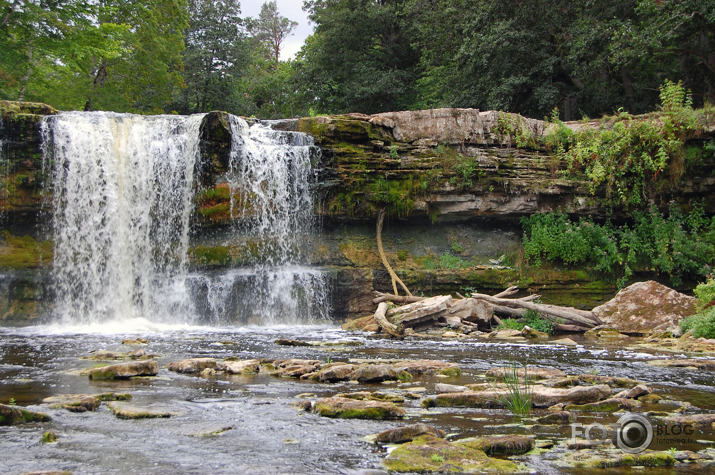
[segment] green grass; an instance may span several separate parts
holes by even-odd
[[[523,384],[520,378],[519,366],[515,363],[511,363],[504,376],[504,382],[508,393],[502,397],[502,402],[510,412],[516,415],[523,416],[530,415],[532,403],[532,392],[530,382],[528,378],[528,373],[527,366],[524,364],[524,371]]]

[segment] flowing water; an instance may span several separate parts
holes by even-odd
[[[126,114],[76,112],[47,118],[43,125],[45,165],[51,172],[52,209],[51,230],[54,242],[53,287],[55,298],[52,320],[72,324],[95,324],[109,321],[163,323],[249,323],[266,324],[326,321],[329,315],[327,276],[323,271],[304,266],[301,249],[309,245],[313,226],[312,198],[309,187],[312,176],[311,155],[316,152],[311,140],[303,134],[274,131],[262,124],[249,125],[242,119],[230,116],[233,137],[229,172],[225,178],[231,190],[231,215],[236,217],[233,231],[224,243],[249,250],[255,258],[248,268],[214,272],[188,272],[191,216],[194,209],[194,173],[199,157],[199,130],[203,116],[141,116]]]
[[[260,123],[250,126],[240,118],[230,118],[233,135],[229,173],[224,177],[231,194],[232,228],[216,238],[219,243],[252,252],[253,259],[246,267],[205,271],[191,271],[188,256],[195,189],[193,175],[198,157],[200,117],[145,117],[107,113],[63,113],[45,121],[46,168],[52,171],[52,232],[55,243],[53,320],[47,326],[0,330],[0,400],[47,412],[53,421],[0,428],[0,473],[17,473],[44,470],[66,470],[76,473],[216,473],[336,473],[357,474],[379,469],[388,449],[366,441],[368,435],[410,423],[426,422],[445,430],[451,439],[487,434],[526,433],[557,444],[571,436],[568,427],[545,426],[517,418],[500,409],[422,409],[419,398],[405,400],[405,421],[338,420],[296,410],[292,402],[359,390],[434,395],[436,383],[464,384],[483,381],[486,369],[514,362],[561,369],[572,375],[590,372],[641,379],[666,398],[689,402],[700,411],[715,411],[715,374],[647,365],[655,351],[627,349],[634,339],[611,346],[580,339],[575,347],[556,346],[550,342],[516,344],[479,340],[410,339],[402,341],[349,333],[327,325],[329,283],[324,271],[307,265],[305,254],[315,230],[311,189],[313,148],[310,139],[301,134],[277,132]],[[164,368],[170,362],[192,357],[253,359],[304,358],[325,362],[364,359],[436,359],[458,363],[464,372],[457,378],[418,377],[411,383],[360,385],[346,382],[333,384],[278,378],[266,374],[197,376],[177,374]],[[143,350],[158,355],[159,377],[114,381],[93,381],[81,372],[96,365],[84,357],[97,350],[124,352],[137,348],[121,343],[124,338],[147,337]],[[170,411],[169,419],[119,420],[104,405],[95,412],[75,413],[41,404],[44,397],[72,393],[100,393],[111,391],[132,393],[132,405]],[[529,455],[520,459],[534,473],[564,473],[547,456]],[[703,430],[684,448],[698,450],[715,444],[712,431]],[[330,345],[287,347],[275,344],[277,338],[301,339]],[[45,430],[59,435],[57,443],[41,443]],[[583,422],[612,420],[612,416],[584,416]],[[648,473],[670,473],[651,468]]]
[[[447,431],[451,440],[477,435],[510,433],[534,435],[540,440],[561,443],[571,436],[569,427],[535,425],[532,419],[521,420],[500,409],[421,409],[419,400],[405,400],[406,421],[376,421],[331,419],[298,410],[290,405],[309,393],[308,399],[362,390],[400,394],[425,388],[423,396],[434,394],[435,383],[463,384],[482,381],[485,370],[515,361],[543,367],[558,368],[572,374],[590,373],[641,378],[663,397],[689,401],[701,411],[715,411],[715,377],[712,373],[648,366],[654,352],[625,349],[633,340],[606,347],[581,339],[577,347],[558,347],[549,342],[516,344],[478,341],[408,340],[397,342],[381,337],[355,335],[330,327],[307,326],[285,327],[189,327],[137,334],[112,333],[116,328],[105,328],[106,334],[51,333],[50,328],[0,330],[0,402],[10,398],[53,416],[53,422],[0,428],[0,473],[40,470],[67,470],[77,473],[256,473],[363,473],[380,468],[386,449],[363,439],[372,433],[423,421]],[[163,368],[170,362],[189,357],[244,358],[314,358],[323,362],[357,359],[429,358],[457,362],[464,371],[460,378],[419,377],[409,384],[331,384],[287,379],[266,375],[204,377],[176,374]],[[123,338],[147,337],[150,343],[140,348],[159,355],[160,373],[157,378],[139,378],[127,381],[92,381],[78,372],[95,364],[78,358],[96,350],[126,351],[138,348],[121,344]],[[104,405],[97,411],[77,414],[37,404],[46,396],[70,393],[99,393],[108,391],[129,392],[134,396],[131,405],[171,411],[170,419],[118,420]],[[537,473],[570,473],[539,456],[525,456],[522,461]],[[694,443],[677,448],[698,450],[715,444],[712,431],[704,430],[693,435]],[[279,337],[331,343],[338,346],[284,347],[273,343]],[[582,423],[615,421],[616,417],[597,415],[578,418]],[[50,430],[59,436],[58,443],[41,444],[42,432]],[[667,470],[649,469],[649,473],[674,473]],[[654,449],[667,450],[671,445],[659,445]],[[545,415],[545,410],[538,410],[533,416]]]

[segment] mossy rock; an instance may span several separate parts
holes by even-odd
[[[590,468],[605,469],[620,467],[667,467],[674,466],[676,462],[675,458],[671,454],[664,452],[647,451],[637,454],[625,454],[619,450],[615,449],[607,450],[594,450],[586,449],[567,452],[565,457],[557,461],[557,465],[564,467],[570,467],[578,469]]]
[[[382,463],[389,472],[414,472],[421,473],[428,472],[451,473],[516,472],[520,469],[515,463],[505,460],[490,458],[481,450],[458,444],[454,444],[428,434],[417,438],[396,448]]]
[[[11,269],[15,270],[22,269],[36,268],[42,265],[46,265],[52,262],[53,254],[52,243],[49,241],[38,242],[30,236],[16,236],[7,231],[0,232],[0,268]]]
[[[27,410],[18,406],[0,404],[0,426],[18,425],[18,424],[38,422],[47,422],[51,421],[51,417],[43,413],[35,412]]]
[[[326,417],[352,419],[369,419],[378,420],[399,419],[405,416],[405,411],[401,408],[396,406],[392,403],[384,402],[355,400],[342,397],[332,397],[318,400],[313,407],[314,412]]]
[[[518,455],[526,453],[534,447],[534,440],[529,437],[521,435],[504,435],[502,436],[494,436],[463,439],[456,442],[456,444],[465,446],[471,448],[480,450],[489,455]]]
[[[118,402],[110,402],[107,406],[114,414],[118,419],[137,419],[160,418],[168,418],[172,416],[172,413],[165,411],[159,411],[122,404]]]

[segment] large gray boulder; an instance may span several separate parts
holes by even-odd
[[[696,302],[695,298],[685,295],[654,281],[646,281],[633,284],[623,289],[611,300],[604,304],[593,309],[593,313],[607,325],[624,333],[641,334],[669,331],[679,335],[680,330],[679,323],[682,319],[696,313]]]

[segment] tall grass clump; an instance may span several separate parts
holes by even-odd
[[[532,405],[532,390],[528,375],[527,365],[523,365],[523,382],[520,376],[520,366],[516,363],[512,362],[506,370],[504,377],[504,383],[506,387],[506,394],[500,398],[502,403],[511,413],[521,416],[526,416],[530,414]]]

